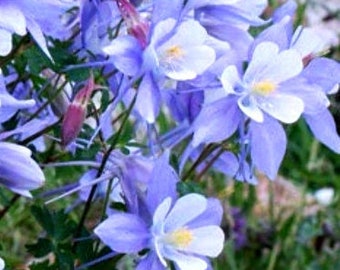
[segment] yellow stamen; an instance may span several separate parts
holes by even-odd
[[[172,46],[166,50],[166,54],[167,58],[171,58],[169,59],[176,58],[181,58],[179,57],[183,56],[184,52],[180,46],[178,45],[174,45]]]
[[[180,248],[184,248],[188,246],[192,241],[193,240],[193,236],[191,231],[185,228],[181,228],[167,235],[166,240],[168,242],[175,246]]]
[[[272,82],[270,81],[265,80],[257,83],[256,83],[252,86],[252,90],[257,93],[263,95],[267,95],[271,93],[275,90],[277,86]]]

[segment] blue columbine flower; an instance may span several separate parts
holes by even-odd
[[[270,42],[263,42],[258,45],[254,51],[252,58],[242,80],[238,77],[238,72],[235,66],[226,67],[221,77],[221,81],[224,89],[228,94],[233,94],[239,96],[238,101],[239,108],[250,118],[257,122],[263,122],[263,112],[284,123],[292,123],[298,120],[304,109],[304,103],[300,98],[295,96],[290,93],[286,93],[284,88],[280,84],[285,81],[296,76],[302,71],[303,67],[301,56],[294,50],[285,50],[280,52],[277,44]]]
[[[167,260],[172,260],[179,269],[207,269],[208,263],[204,257],[215,257],[223,250],[224,235],[219,226],[223,212],[220,203],[215,199],[208,199],[198,194],[188,194],[177,200],[175,191],[178,178],[172,169],[168,164],[167,155],[163,155],[156,163],[149,180],[147,190],[142,197],[146,209],[132,209],[127,213],[115,213],[96,227],[94,231],[103,242],[113,250],[119,253],[136,253],[144,249],[150,249],[147,255],[141,259],[137,269],[150,269],[150,264],[159,269],[165,269],[167,265]],[[135,193],[130,192],[127,196]]]
[[[274,179],[284,155],[286,147],[286,137],[282,126],[278,121],[285,123],[292,123],[298,120],[305,108],[303,99],[292,91],[288,82],[299,75],[303,68],[301,55],[293,49],[284,50],[280,51],[279,46],[272,42],[261,42],[255,47],[247,69],[241,78],[238,67],[232,65],[225,68],[221,76],[222,87],[216,91],[206,91],[206,99],[211,102],[204,105],[193,125],[194,129],[193,145],[197,146],[202,142],[207,143],[221,141],[231,136],[236,130],[240,131],[241,156],[240,163],[240,169],[246,167],[246,156],[250,154],[254,165],[272,179]],[[247,119],[252,120],[247,124]]]
[[[128,253],[134,253],[146,248],[151,248],[150,253],[156,253],[157,257],[154,257],[155,254],[150,254],[143,260],[150,260],[152,257],[160,267],[159,269],[164,269],[167,265],[166,260],[172,260],[179,269],[200,269],[204,270],[208,267],[207,263],[201,256],[217,257],[223,249],[224,240],[224,236],[223,232],[218,225],[214,223],[213,219],[207,219],[206,211],[212,211],[208,207],[213,205],[205,198],[201,195],[195,194],[188,194],[180,199],[172,206],[172,199],[168,197],[158,205],[153,216],[153,222],[150,228],[139,216],[126,213],[122,214],[113,214],[106,220],[99,225],[94,231],[104,243],[117,252]],[[150,269],[145,267],[140,267],[137,269]],[[147,264],[142,260],[141,265]]]

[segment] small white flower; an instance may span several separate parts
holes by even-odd
[[[329,187],[325,187],[318,190],[314,193],[314,197],[320,205],[327,206],[331,204],[334,198],[334,189]]]
[[[5,268],[5,264],[4,260],[0,257],[0,270],[3,270]]]

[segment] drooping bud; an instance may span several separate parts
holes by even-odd
[[[87,110],[87,106],[93,91],[96,87],[93,76],[92,74],[83,88],[76,94],[72,103],[68,107],[63,119],[61,131],[61,143],[63,147],[67,146],[70,143],[77,137],[80,132],[86,116]]]
[[[5,186],[14,192],[22,195],[27,197],[31,197],[30,190],[36,189],[42,186],[45,182],[45,178],[43,172],[40,168],[38,164],[31,158],[31,151],[27,148],[23,146],[12,143],[6,142],[0,142],[0,184]]]
[[[148,40],[149,27],[148,23],[142,18],[136,9],[129,1],[130,0],[116,0],[117,4],[118,7],[125,22],[127,26],[128,33],[136,38],[144,49],[147,45]]]

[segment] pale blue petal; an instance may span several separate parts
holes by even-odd
[[[164,226],[165,232],[169,232],[177,229],[182,227],[189,222],[201,214],[206,210],[207,204],[207,199],[201,195],[197,194],[189,194],[184,196],[177,200],[177,201],[168,215],[165,221]]]
[[[168,18],[172,18],[176,19],[180,14],[184,4],[183,5],[184,0],[172,0],[170,5],[168,1],[154,1],[153,4],[152,22],[155,24],[159,22]]]
[[[120,214],[116,214],[112,215],[101,223],[94,229],[94,233],[99,237],[102,242],[111,248],[111,249],[120,253],[134,253],[140,251],[148,246],[148,241],[150,236],[147,228],[144,222],[138,216],[125,213]]]
[[[49,52],[47,46],[45,38],[41,29],[39,25],[33,20],[29,18],[25,18],[27,19],[27,28],[35,41],[44,53],[53,61],[52,57]]]
[[[142,63],[142,49],[137,39],[131,36],[120,36],[112,41],[110,45],[103,48],[103,50],[106,54],[110,55],[110,58],[115,66],[123,73],[127,75],[133,76],[137,74],[140,70]]]
[[[161,21],[158,23],[156,25],[153,30],[150,45],[152,47],[158,45],[157,43],[161,42],[164,38],[172,32],[176,24],[176,20],[172,18],[168,18],[168,19]]]
[[[146,256],[146,257],[142,259],[139,263],[136,268],[136,270],[163,270],[165,269],[164,265],[160,262],[159,258],[158,258],[156,253],[152,251],[150,251]]]
[[[217,170],[223,173],[228,176],[234,176],[237,172],[239,168],[239,161],[237,157],[236,157],[234,153],[226,151],[214,162],[213,167]]]
[[[31,151],[26,147],[6,142],[0,142],[0,183],[10,188],[21,190],[30,190],[38,188],[42,186],[45,180],[44,174],[37,163],[31,158]]]
[[[320,57],[312,60],[302,72],[302,76],[308,80],[311,84],[315,84],[321,87],[324,92],[329,93],[334,87],[334,86],[340,82],[340,63],[331,59]]]
[[[242,61],[243,60],[248,60],[248,50],[254,39],[248,32],[233,25],[219,24],[214,24],[210,25],[206,25],[205,27],[210,35],[224,41],[227,41],[237,54],[238,60]]]
[[[296,2],[292,0],[288,0],[274,11],[273,18],[274,21],[277,22],[281,21],[285,16],[293,17],[295,12],[296,12],[297,7],[297,3]]]
[[[147,202],[150,213],[153,214],[156,208],[160,203],[164,201],[165,198],[170,197],[174,202],[177,198],[176,185],[179,179],[176,173],[169,163],[169,151],[165,151],[163,154],[156,162],[149,181],[148,184]]]
[[[282,126],[276,120],[269,117],[266,117],[265,121],[262,124],[251,121],[249,126],[249,130],[251,138],[251,157],[253,162],[257,169],[266,174],[269,178],[273,180],[276,178],[279,167],[283,159],[286,149],[287,140],[285,132]]]
[[[138,91],[136,102],[134,107],[136,111],[140,114],[140,116],[144,119],[149,123],[154,123],[158,114],[160,110],[161,102],[161,97],[160,92],[158,86],[153,77],[150,73],[146,73],[143,78],[142,82],[139,86]]]
[[[338,134],[336,129],[336,125],[332,115],[326,108],[324,111],[317,114],[305,114],[304,117],[311,130],[316,138],[336,153],[340,153],[340,138]]]
[[[235,98],[231,98],[227,97],[219,100],[215,102],[205,105],[193,123],[194,135],[192,145],[196,146],[202,143],[218,142],[228,138],[235,132],[242,118],[242,114],[237,105]]]
[[[0,92],[0,123],[2,123],[6,121],[12,117],[19,109],[24,109],[33,107],[36,103],[33,99],[29,100],[17,100],[7,93],[1,94]]]

